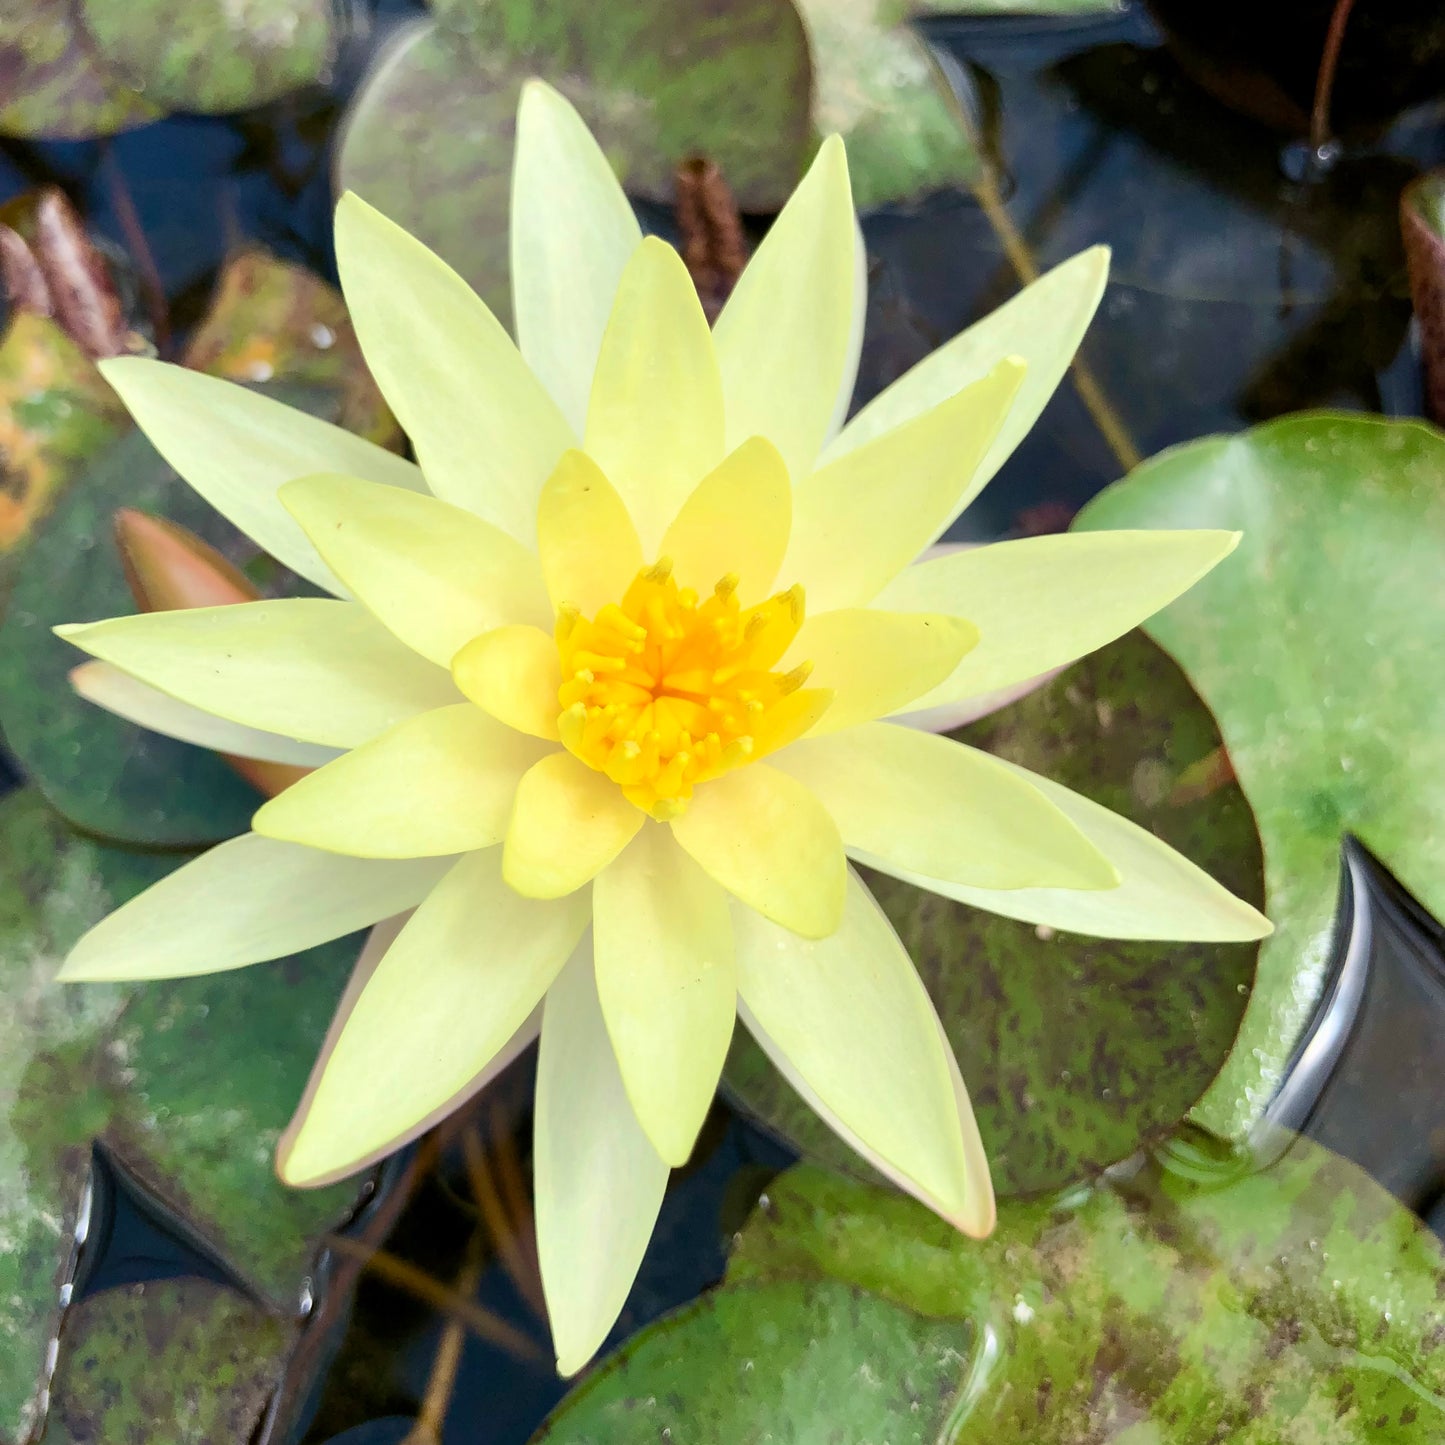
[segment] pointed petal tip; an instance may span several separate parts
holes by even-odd
[[[118,380],[134,373],[138,365],[142,367],[151,364],[151,359],[137,356],[117,356],[95,360],[94,365],[101,374],[115,389],[119,390]]]

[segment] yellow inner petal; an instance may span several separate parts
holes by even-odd
[[[724,576],[706,599],[676,583],[668,558],[639,572],[618,603],[605,605],[590,618],[565,608],[557,618],[556,637],[561,670],[558,729],[563,744],[583,763],[615,781],[635,805],[662,821],[680,815],[697,785],[778,748],[813,726],[828,697],[798,695],[812,667],[806,662],[786,672],[773,670],[794,639],[804,619],[803,591],[797,586],[748,609],[738,604],[736,575]]]

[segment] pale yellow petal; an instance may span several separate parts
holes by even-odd
[[[985,1232],[991,1222],[993,1198],[966,1095],[955,1091],[953,1067],[932,1005],[900,941],[861,881],[850,871],[843,920],[834,935],[820,941],[803,940],[743,908],[734,908],[739,989],[744,1020],[774,1052],[788,1059],[790,1071],[847,1131],[882,1158],[930,1207],[970,1232]]]
[[[237,384],[174,365],[138,357],[121,357],[99,362],[100,369],[159,453],[195,490],[269,554],[320,587],[343,595],[344,589],[276,497],[284,482],[319,472],[339,472],[386,485],[421,491],[426,487],[416,466],[364,439]]]
[[[69,982],[172,978],[223,971],[287,955],[350,933],[420,903],[450,865],[450,860],[377,861],[343,857],[248,833],[221,844],[173,872],[96,924],[75,946],[58,976]]]
[[[249,727],[331,747],[355,747],[410,716],[459,700],[448,673],[406,648],[357,604],[323,599],[293,599],[144,614],[55,628],[64,639],[181,701]]]
[[[76,666],[68,676],[76,694],[131,722],[169,737],[231,755],[302,767],[319,767],[338,756],[334,749],[251,728],[210,714],[157,690],[108,663],[96,660]]]
[[[356,962],[294,1114],[278,1143],[276,1153],[278,1172],[285,1168],[294,1140],[307,1121],[313,1099],[326,1072],[331,1057],[361,997],[386,954],[413,914],[409,912],[389,918],[373,927]],[[388,1140],[377,1143],[370,1157],[347,1163],[328,1173],[305,1181],[307,1188],[329,1184],[388,1155],[435,1126],[501,1074],[539,1036],[542,1010],[540,1003],[503,1046],[452,1096],[427,1115]]]
[[[553,638],[536,627],[514,625],[483,634],[458,652],[451,668],[456,685],[466,697],[496,719],[521,732],[537,738],[557,741],[558,693],[561,684],[559,656]]]
[[[1069,662],[1121,636],[1189,588],[1235,548],[1239,534],[1225,531],[1110,531],[1038,537],[963,550],[919,563],[903,572],[875,601],[879,608],[938,610],[966,617],[979,628],[980,643],[943,682],[908,706],[919,710],[998,690]]]
[[[541,1275],[559,1372],[566,1377],[579,1371],[602,1345],[622,1309],[640,1265],[661,1206],[670,1169],[649,1142],[630,1107],[598,1001],[590,943],[585,939],[547,994],[538,1060],[534,1128],[534,1178],[537,1241]]]
[[[842,914],[847,869],[837,825],[811,791],[795,779],[767,764],[751,763],[698,787],[688,808],[671,825],[675,839],[715,881],[752,908],[794,932],[810,938],[824,938],[837,927]]]
[[[566,453],[542,489],[537,522],[538,539],[543,573],[554,608],[572,607],[590,616],[608,603],[617,603],[643,564],[642,548],[628,510],[617,490],[589,456],[577,450]]]
[[[1109,250],[1102,246],[1090,248],[1053,269],[1002,306],[923,359],[852,418],[822,456],[827,463],[927,411],[987,373],[1003,357],[1018,356],[1029,368],[1017,399],[974,476],[975,489],[985,486],[1031,429],[1064,376],[1104,292],[1109,263]]]
[[[257,833],[339,853],[370,858],[403,858],[456,854],[499,844],[505,836],[516,787],[523,773],[553,746],[503,725],[468,701],[414,717],[293,784],[258,810],[252,824]]]
[[[631,1106],[653,1145],[668,1163],[678,1167],[687,1162],[714,1095],[732,1034],[736,1011],[736,986],[728,895],[679,847],[665,826],[650,821],[618,858],[598,875],[592,890],[597,991]]]
[[[1193,941],[1246,941],[1269,935],[1273,926],[1251,905],[1236,897],[1202,870],[1146,830],[1050,779],[1007,763],[1069,817],[1116,868],[1122,880],[1117,888],[1099,891],[1028,888],[1006,891],[964,886],[878,863],[881,868],[931,891],[987,911],[1060,930],[1105,938]]]
[[[894,725],[872,723],[830,737],[807,739],[786,750],[774,764],[808,786],[830,812],[850,853],[889,872],[901,869],[956,883],[988,888],[1112,889],[1121,881],[1112,864],[1061,810],[1024,777],[991,755],[942,737]]]
[[[414,447],[429,488],[437,496],[488,520],[530,547],[534,537],[537,493],[563,451],[576,442],[573,432],[500,323],[461,277],[422,243],[349,191],[337,205],[335,224],[337,263],[348,309],[368,365]]]
[[[615,858],[640,829],[645,815],[625,798],[615,783],[566,752],[556,752],[540,760],[524,775],[518,787],[504,851],[503,871],[509,884],[521,894],[535,898],[558,898],[580,889]]]
[[[620,277],[642,236],[633,211],[606,158],[570,103],[544,82],[530,79],[523,87],[518,111],[516,149],[511,191],[510,258],[515,323],[522,356],[549,391],[573,429],[580,435],[585,423],[594,370]]]
[[[808,617],[793,644],[784,665],[790,667],[811,662],[810,686],[834,692],[833,701],[816,726],[816,734],[836,732],[911,706],[950,674],[979,638],[972,623],[961,618],[924,613],[889,612],[859,608],[834,611]]]
[[[827,137],[808,173],[770,229],[720,315],[714,333],[723,386],[727,447],[732,448],[753,435],[764,435],[778,447],[793,479],[810,472],[838,413],[840,395],[851,387],[857,296],[856,231],[845,151],[838,136]]]
[[[763,596],[771,586],[786,554],[792,521],[793,496],[788,474],[776,447],[761,437],[744,442],[698,484],[664,534],[658,553],[672,560],[679,586],[692,588],[705,597],[729,573],[738,579],[739,595],[747,600]]]
[[[649,236],[637,247],[622,274],[598,359],[588,409],[585,446],[620,492],[649,555],[668,524],[698,481],[724,458],[723,394],[712,336],[691,277],[677,253],[662,240]]]
[[[511,622],[550,626],[552,617],[536,554],[499,528],[467,511],[430,497],[340,476],[314,476],[283,486],[281,500],[355,598],[414,651],[446,668],[463,645],[481,633]]]
[[[795,497],[793,535],[784,569],[786,580],[804,584],[810,609],[818,612],[865,604],[943,533],[976,493],[977,468],[1007,415],[1024,377],[1024,365],[1016,359],[1004,360],[983,378],[934,408],[800,480]]]
[[[458,1097],[528,1019],[588,925],[585,899],[542,903],[519,897],[502,882],[497,849],[468,854],[456,863],[408,921],[363,988],[326,1058],[304,1113],[293,1125],[277,1165],[284,1181],[311,1185],[356,1170],[422,1127]]]

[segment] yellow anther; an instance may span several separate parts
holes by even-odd
[[[803,617],[803,590],[794,587],[745,612],[739,607],[737,574],[724,574],[705,601],[673,579],[671,559],[664,558],[637,574],[619,602],[605,605],[590,620],[572,608],[559,609],[556,630],[561,675],[558,729],[563,744],[577,757],[618,784],[633,803],[657,819],[675,818],[687,805],[695,787],[785,742],[797,709],[782,712],[776,725],[768,721],[772,709],[807,680],[808,664],[782,675],[768,669],[791,645]]]
[[[779,685],[784,695],[793,692],[803,685],[811,674],[814,664],[810,661],[805,661],[778,679]]]

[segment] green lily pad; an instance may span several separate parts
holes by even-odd
[[[15,313],[0,343],[0,610],[20,552],[88,458],[119,436],[128,424],[123,406],[87,356],[52,320],[22,311]]]
[[[258,106],[318,80],[331,59],[336,44],[334,8],[330,0],[245,0],[244,4],[197,3],[193,0],[80,0],[84,21],[101,55],[154,104],[164,109],[217,113]]]
[[[92,1141],[99,1139],[127,1172],[208,1245],[280,1318],[292,1315],[319,1236],[348,1213],[355,1190],[344,1186],[313,1192],[287,1190],[273,1176],[271,1151],[300,1093],[358,945],[347,939],[290,959],[208,977],[142,985],[55,985],[54,972],[79,933],[174,866],[175,858],[118,850],[72,833],[31,788],[0,799],[0,998],[0,1159],[0,1336],[0,1440],[24,1438],[40,1385],[47,1342],[55,1334],[58,1293],[90,1164]],[[206,1358],[197,1356],[195,1375],[174,1374],[169,1383],[178,1396],[205,1380]]]
[[[112,134],[156,119],[162,113],[151,101],[113,71],[99,52],[92,36],[75,21],[72,0],[27,0],[22,4],[8,6],[0,19],[0,134],[31,138],[76,139]]]
[[[626,1399],[634,1402],[634,1420],[677,1422],[672,1438],[687,1439],[697,1411],[707,1410],[706,1438],[722,1440],[922,1440],[955,1445],[1201,1445],[1420,1445],[1445,1433],[1445,1336],[1438,1301],[1445,1296],[1445,1255],[1419,1221],[1353,1165],[1302,1139],[1267,1170],[1246,1174],[1180,1144],[1168,1168],[1154,1161],[1123,1186],[1042,1202],[1004,1201],[995,1235],[982,1243],[965,1239],[911,1200],[802,1165],[773,1181],[737,1244],[724,1287],[682,1316],[647,1329],[563,1403],[542,1439],[560,1443],[668,1437],[652,1430],[616,1433]],[[903,1404],[894,1383],[918,1368],[903,1329],[861,1345],[850,1325],[880,1301],[914,1313],[918,1322],[968,1324],[973,1334],[950,1373]],[[820,1280],[848,1288],[813,1298],[817,1312],[767,1331],[769,1289],[817,1290]],[[883,1414],[855,1432],[849,1400],[811,1393],[800,1381],[850,1379]]]
[[[899,0],[796,0],[808,26],[815,72],[814,124],[820,134],[839,133],[846,139],[855,204],[861,209],[914,201],[940,189],[969,186],[979,175],[981,161],[958,104],[936,59],[918,32],[904,21]]]
[[[284,1351],[292,1333],[287,1324],[229,1289],[198,1279],[172,1279],[107,1290],[79,1303],[68,1315],[52,1390],[53,1398],[44,1439],[57,1445],[90,1445],[100,1441],[142,1445],[210,1445],[214,1442],[250,1440],[281,1377]]]
[[[1065,935],[970,908],[871,871],[867,881],[914,959],[944,1023],[969,1089],[999,1193],[1048,1191],[1097,1173],[1167,1134],[1206,1091],[1232,1047],[1253,978],[1258,945],[1125,942]],[[1210,766],[1218,756],[1219,733],[1178,666],[1137,632],[1095,653],[1015,704],[950,735],[1063,783],[1149,829],[1255,905],[1263,900],[1263,866],[1254,821],[1240,788]],[[742,1030],[737,1031],[724,1078],[743,1107],[810,1157],[863,1177],[861,1165],[801,1101]]]
[[[164,516],[194,531],[240,567],[276,567],[177,476],[139,431],[132,430],[84,469],[25,552],[14,583],[8,615],[0,628],[0,731],[25,772],[73,825],[110,839],[166,847],[196,847],[245,831],[260,799],[218,756],[133,725],[76,696],[68,682],[69,671],[85,659],[50,632],[53,625],[136,611],[111,534],[113,512],[123,505]],[[335,392],[276,388],[272,394],[333,420],[338,403]]]
[[[744,1281],[798,1274],[836,1278],[932,1316],[971,1318],[990,1345],[969,1363],[988,1372],[958,1443],[1069,1445],[1082,1440],[1188,1445],[1224,1438],[1239,1445],[1304,1445],[1425,1441],[1445,1429],[1445,1340],[1437,1303],[1445,1292],[1445,1255],[1419,1221],[1351,1163],[1301,1138],[1269,1169],[1252,1174],[1185,1144],[1120,1187],[1069,1200],[1004,1204],[996,1233],[982,1245],[963,1239],[909,1200],[800,1168],[775,1182],[736,1251],[729,1278]]]
[[[640,1440],[708,1440],[743,1445],[813,1445],[827,1440],[888,1441],[892,1445],[918,1445],[949,1438],[943,1431],[958,1407],[960,1367],[973,1343],[968,1322],[933,1320],[841,1284],[815,1281],[729,1289],[702,1299],[647,1329],[574,1392],[534,1438],[534,1445],[631,1445]],[[826,1431],[823,1424],[846,1425],[846,1435]]]
[[[803,172],[812,145],[808,112],[811,72],[804,28],[790,0],[716,0],[704,6],[645,0],[599,6],[588,0],[450,0],[436,6],[439,20],[406,30],[376,64],[348,114],[339,152],[338,185],[358,193],[431,246],[462,273],[503,320],[510,316],[507,230],[515,114],[522,81],[535,74],[551,81],[579,107],[631,195],[668,202],[678,161],[699,153],[717,162],[744,210],[777,210]]]
[[[1445,435],[1423,424],[1323,412],[1281,419],[1234,437],[1210,438],[1160,454],[1097,498],[1079,517],[1082,527],[1239,527],[1245,534],[1239,549],[1191,592],[1150,621],[1149,632],[1178,659],[1213,710],[1265,842],[1268,912],[1277,929],[1261,953],[1257,984],[1235,1053],[1194,1116],[1207,1128],[1232,1137],[1246,1133],[1265,1109],[1309,1020],[1329,961],[1342,835],[1353,832],[1437,917],[1445,914],[1445,610],[1440,561],[1445,554]]]

